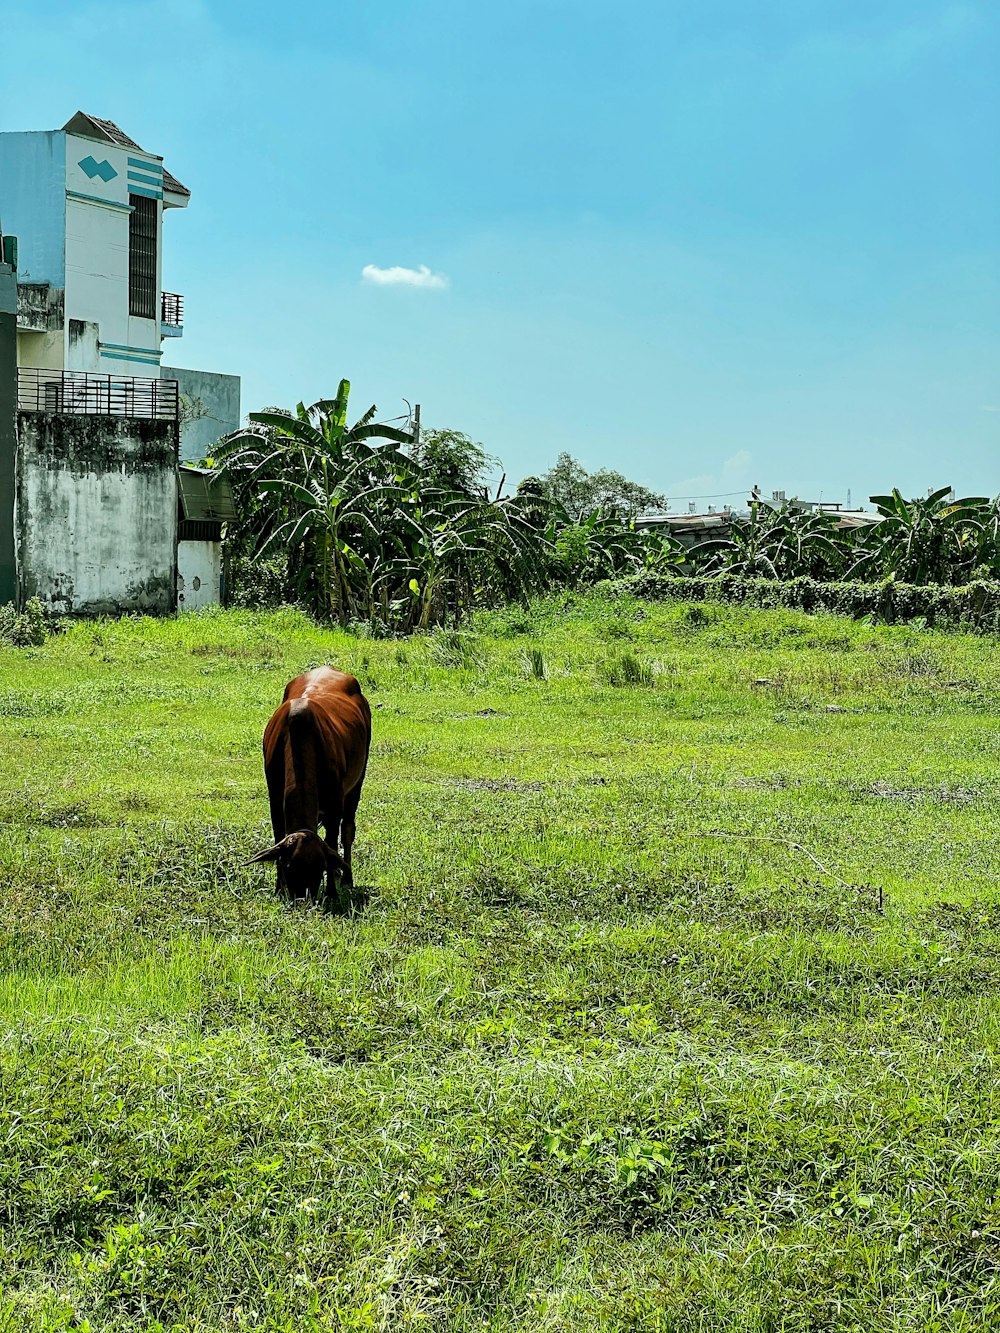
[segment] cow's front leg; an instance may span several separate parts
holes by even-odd
[[[345,795],[342,825],[341,829],[346,869],[343,879],[344,886],[353,887],[352,858],[352,850],[356,832],[356,814],[360,799],[364,774],[362,780],[350,791]]]
[[[342,812],[342,801],[330,798],[325,803],[325,810],[321,816],[325,836],[324,840],[329,852],[326,871],[325,894],[325,902],[328,907],[334,903],[341,906],[340,883],[343,866],[339,852],[339,836]]]

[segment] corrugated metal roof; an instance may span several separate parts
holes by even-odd
[[[237,514],[231,483],[227,474],[181,465],[178,470],[182,516],[188,520],[204,520],[227,521],[235,518]]]
[[[62,129],[67,132],[79,134],[85,137],[94,137],[115,143],[118,147],[130,148],[151,157],[158,157],[149,153],[126,134],[113,122],[79,111]],[[181,183],[164,167],[163,173],[164,187],[167,191],[190,197],[190,191]],[[88,125],[98,133],[88,135]]]

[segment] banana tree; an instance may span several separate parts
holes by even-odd
[[[282,545],[290,553],[308,544],[311,558],[309,571],[316,611],[323,617],[336,618],[343,624],[357,615],[371,616],[373,608],[373,592],[383,560],[384,532],[388,529],[417,528],[405,507],[410,491],[389,471],[378,477],[372,459],[363,456],[349,466],[336,469],[323,457],[303,483],[284,478],[260,482],[262,492],[276,492],[297,511],[273,529],[258,551],[262,557],[272,545]]]
[[[989,527],[997,507],[984,497],[968,497],[950,501],[951,488],[943,487],[924,498],[906,501],[897,488],[890,494],[869,497],[882,517],[880,522],[867,530],[860,544],[860,551],[848,573],[848,577],[869,579],[889,577],[916,584],[948,584],[968,582],[984,552],[989,553]]]
[[[683,549],[671,536],[636,527],[632,521],[606,515],[596,509],[576,523],[567,519],[564,511],[550,522],[550,535],[554,552],[554,574],[558,580],[571,586],[649,568],[679,567],[685,560]]]
[[[465,494],[429,488],[415,498],[411,516],[420,533],[413,553],[415,568],[408,585],[415,602],[414,626],[422,630],[446,616],[449,606],[456,620],[473,600],[492,601],[492,595],[521,596],[544,583],[544,564],[540,556],[542,537],[523,516],[516,500],[477,500]]]
[[[801,511],[788,506],[777,508],[759,500],[752,506],[749,519],[733,518],[728,537],[709,539],[691,548],[690,558],[703,574],[726,572],[752,577],[783,579],[804,575],[820,578],[836,577],[844,567],[846,544],[837,534],[835,516],[825,511]]]
[[[414,464],[396,447],[412,444],[411,432],[375,420],[374,405],[352,426],[346,424],[350,384],[343,379],[334,398],[320,400],[307,409],[301,402],[293,413],[273,409],[250,414],[248,427],[228,437],[217,449],[218,463],[225,466],[235,481],[244,518],[241,536],[257,560],[276,549],[285,551],[287,584],[310,601],[316,613],[345,621],[355,612],[360,597],[359,588],[372,588],[371,563],[381,551],[381,525],[391,513],[397,521],[406,492],[400,480],[412,472]],[[376,440],[388,441],[378,448],[369,442]]]

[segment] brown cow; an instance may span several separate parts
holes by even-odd
[[[352,886],[351,852],[355,834],[355,817],[365,775],[371,740],[371,711],[355,677],[323,665],[300,675],[287,684],[282,702],[266,726],[263,741],[265,772],[275,844],[252,858],[253,862],[276,861],[279,890],[294,897],[317,897],[325,871],[341,875],[344,886]],[[330,841],[326,842],[317,832],[321,822]],[[343,839],[343,859],[337,851],[338,837]]]

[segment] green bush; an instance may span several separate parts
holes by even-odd
[[[34,597],[27,601],[22,611],[18,612],[13,602],[0,606],[0,643],[18,647],[41,646],[52,633],[58,632],[61,628],[60,622],[52,616],[41,599]]]
[[[230,559],[226,571],[226,605],[232,608],[251,611],[272,610],[289,603],[286,563],[283,559],[278,558],[256,562],[245,556],[238,556]]]
[[[805,577],[783,581],[724,575],[713,577],[690,577],[643,573],[605,585],[620,593],[655,601],[739,603],[765,609],[784,608],[837,613],[875,622],[894,623],[921,621],[931,627],[962,629],[979,633],[1000,633],[1000,581],[981,581],[957,587],[942,585],[918,586],[888,581],[877,585],[857,582],[827,583]]]

